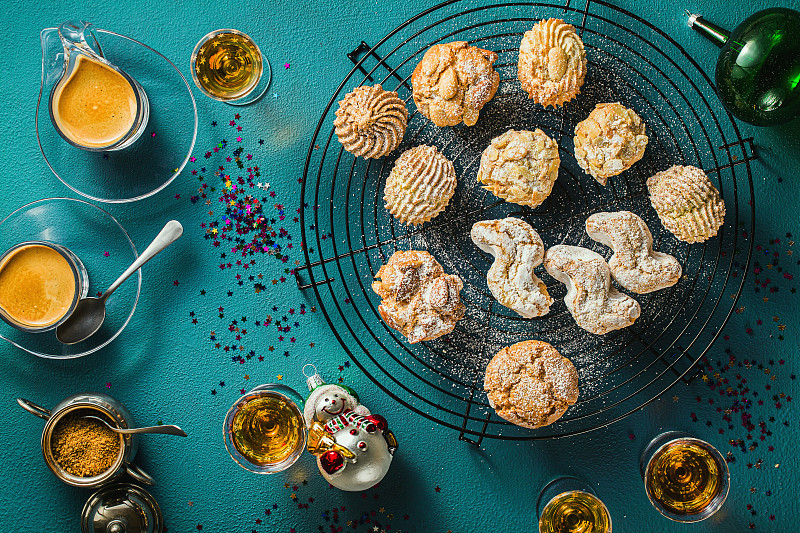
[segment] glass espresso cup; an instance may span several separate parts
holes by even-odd
[[[59,135],[70,144],[83,150],[99,152],[119,150],[132,145],[143,133],[149,118],[149,102],[143,87],[128,74],[108,61],[103,55],[99,42],[91,24],[85,21],[73,20],[62,23],[57,29],[64,49],[64,64],[60,79],[54,86],[49,99],[49,110],[52,122]]]
[[[302,412],[304,402],[301,396],[291,388],[280,384],[259,385],[237,400],[228,411],[223,428],[224,441],[227,450],[234,461],[247,470],[261,474],[271,474],[285,470],[296,462],[306,446],[307,434]]]
[[[61,245],[46,241],[29,241],[15,245],[0,256],[0,316],[5,322],[22,331],[37,333],[55,329],[69,317],[80,299],[86,296],[89,284],[86,270],[79,258],[67,248]]]
[[[645,484],[646,493],[652,504],[661,514],[677,522],[697,522],[710,517],[720,509],[725,501],[729,490],[730,477],[727,464],[722,455],[711,445],[686,433],[672,431],[660,434],[647,445],[640,459],[640,471]]]

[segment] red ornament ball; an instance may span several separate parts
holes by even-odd
[[[333,474],[339,470],[344,466],[344,457],[338,452],[331,450],[320,456],[320,464],[326,473]]]

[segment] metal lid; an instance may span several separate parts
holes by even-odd
[[[163,529],[163,524],[161,511],[155,499],[142,487],[129,483],[118,483],[100,489],[91,496],[83,508],[81,524],[82,533],[161,533]]]

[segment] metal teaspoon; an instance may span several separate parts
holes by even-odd
[[[181,236],[183,231],[182,225],[177,220],[171,220],[164,227],[154,240],[124,273],[99,297],[87,297],[80,300],[72,313],[66,321],[56,328],[56,337],[61,343],[70,345],[78,343],[86,339],[98,331],[104,321],[106,313],[105,302],[120,285],[147,262]]]
[[[86,415],[81,418],[98,420],[114,431],[121,434],[162,434],[186,437],[188,436],[181,428],[176,425],[162,425],[147,427],[123,429],[112,426],[109,422],[100,417],[92,415]]]

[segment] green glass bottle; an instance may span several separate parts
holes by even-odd
[[[725,30],[705,20],[699,15],[689,15],[689,26],[699,31],[719,45],[721,49],[716,69],[716,84],[719,97],[728,110],[739,119],[758,126],[776,125],[788,121],[800,114],[800,12],[785,8],[771,8],[754,13],[731,32]]]

